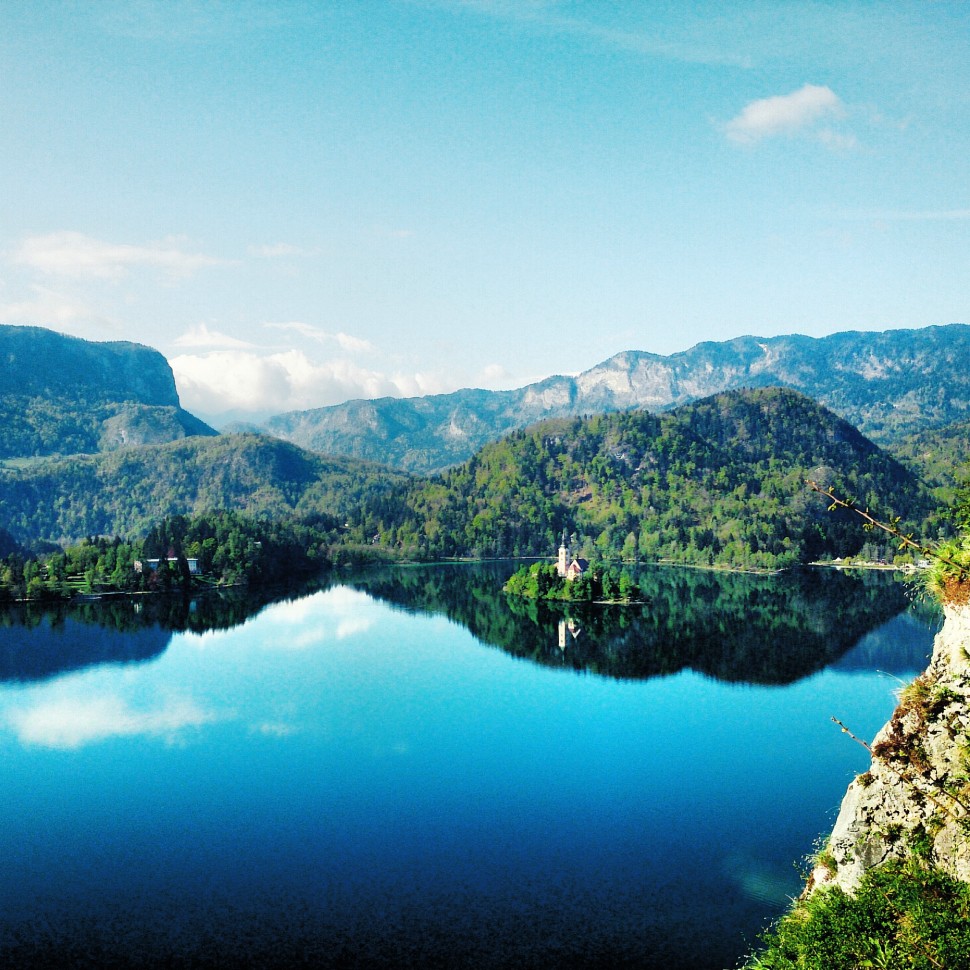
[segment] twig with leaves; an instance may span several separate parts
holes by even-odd
[[[960,581],[970,581],[970,567],[941,552],[938,548],[926,545],[914,539],[912,533],[904,533],[899,527],[902,520],[900,516],[889,516],[886,522],[881,521],[871,514],[868,508],[862,510],[851,497],[842,498],[836,494],[831,486],[825,487],[812,480],[807,480],[808,487],[830,500],[829,512],[840,508],[853,512],[861,517],[864,521],[863,527],[865,531],[881,530],[898,540],[900,549],[907,548],[913,549],[927,558],[931,558],[943,563],[955,570]]]

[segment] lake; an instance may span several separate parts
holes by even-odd
[[[13,606],[0,614],[0,966],[138,966],[543,967],[548,966],[735,967],[800,887],[805,857],[831,826],[846,787],[868,757],[829,720],[837,715],[859,735],[870,738],[890,715],[898,689],[925,665],[940,618],[911,604],[907,588],[893,575],[816,570],[768,578],[657,567],[642,570],[642,607],[554,607],[506,599],[500,589],[512,563],[375,569],[281,598],[209,593],[193,601],[144,596],[49,610]]]

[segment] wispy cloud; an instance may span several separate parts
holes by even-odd
[[[174,346],[189,348],[225,348],[248,349],[254,348],[253,344],[218,331],[210,330],[205,323],[200,323],[174,340]]]
[[[933,210],[867,210],[845,211],[837,214],[840,218],[848,220],[883,222],[958,222],[970,220],[970,208],[957,208],[955,209]]]
[[[26,238],[13,253],[13,262],[43,274],[79,279],[118,280],[134,267],[146,267],[159,269],[178,276],[188,275],[200,269],[231,264],[231,261],[183,249],[175,239],[147,245],[138,245],[106,242],[75,231],[60,231]]]
[[[344,350],[351,353],[372,352],[375,348],[370,341],[340,331],[332,332],[313,325],[298,321],[274,322],[263,324],[268,329],[294,333],[321,344],[336,344]]]
[[[818,129],[819,123],[827,119],[840,118],[845,114],[844,104],[828,86],[806,84],[801,88],[789,94],[773,96],[753,101],[746,105],[739,114],[724,126],[727,137],[736,143],[751,144],[770,137],[812,131],[822,140],[834,140],[837,136],[828,129]],[[847,141],[852,136],[840,136]]]
[[[40,285],[33,285],[28,288],[29,295],[23,299],[0,303],[0,322],[9,324],[32,325],[70,331],[77,324],[92,324],[105,331],[119,331],[121,326],[94,310],[83,300]]]
[[[504,389],[519,386],[520,380],[502,364],[493,363],[483,367],[479,374],[476,384],[486,388],[495,389]]]
[[[458,5],[459,9],[529,25],[550,32],[570,35],[584,38],[605,46],[671,61],[695,64],[718,65],[748,69],[753,65],[748,56],[701,43],[695,38],[678,40],[663,39],[650,32],[615,28],[558,13],[555,3],[514,0],[463,0]]]
[[[282,242],[267,244],[249,247],[247,251],[249,255],[257,258],[265,259],[302,258],[319,256],[323,250],[302,247]]]
[[[250,729],[252,733],[257,733],[265,736],[282,739],[290,737],[298,733],[298,728],[294,725],[279,721],[267,721],[255,725]]]

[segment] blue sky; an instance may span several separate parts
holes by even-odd
[[[824,333],[970,322],[970,5],[955,2],[719,3],[547,0],[361,0],[357,2],[202,2],[198,0],[63,2],[0,3],[0,323],[41,325],[94,340],[136,340],[160,349],[172,363],[185,407],[204,415],[269,413],[371,396],[434,393],[465,386],[514,387],[553,373],[575,373],[627,348],[666,354],[743,334]]]

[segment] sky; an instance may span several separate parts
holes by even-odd
[[[511,388],[554,374],[578,373],[625,349],[672,354],[709,339],[920,327],[970,319],[970,4],[930,0],[671,2],[660,0],[0,0],[0,323],[42,326],[92,340],[129,340],[155,347],[170,360],[184,407],[215,422],[329,405],[349,399],[441,393],[462,387]]]

